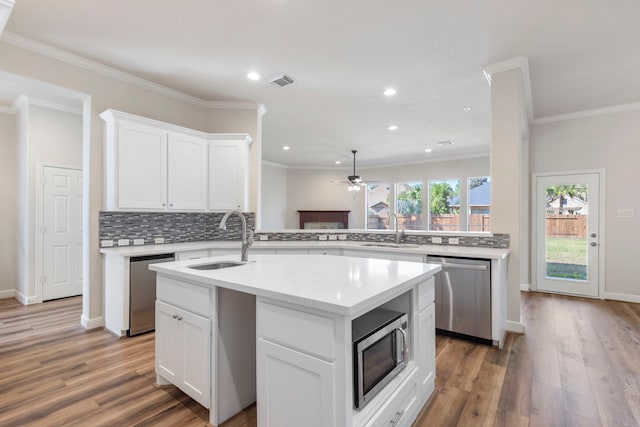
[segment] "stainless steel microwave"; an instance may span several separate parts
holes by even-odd
[[[354,396],[354,407],[360,410],[395,377],[408,363],[408,343],[407,338],[408,318],[407,314],[381,308],[377,308],[353,320],[352,325],[353,356]]]

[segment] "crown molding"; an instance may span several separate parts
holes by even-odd
[[[631,103],[586,110],[563,114],[547,116],[533,119],[532,124],[540,124],[551,123],[569,120],[585,118],[622,112],[640,110],[640,102]]]
[[[2,34],[10,16],[15,3],[14,0],[0,0],[0,35]]]
[[[67,113],[78,115],[82,115],[83,111],[82,106],[74,107],[58,103],[53,102],[39,98],[30,96],[29,99],[29,104],[37,106],[44,108],[51,109]]]
[[[517,57],[484,66],[483,73],[489,85],[491,86],[492,76],[497,73],[515,69],[521,69],[523,91],[524,93],[526,113],[529,122],[534,121],[533,112],[532,93],[530,75],[528,60],[526,57]]]
[[[133,75],[103,64],[33,40],[17,34],[9,32],[5,32],[1,34],[0,40],[11,45],[31,51],[66,63],[84,69],[148,90],[206,109],[257,109],[259,104],[248,102],[224,101],[210,101],[195,97]]]
[[[262,159],[262,164],[268,166],[280,168],[287,169],[290,167],[284,164],[274,162],[263,160]]]

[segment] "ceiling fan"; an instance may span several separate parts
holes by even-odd
[[[347,185],[348,187],[348,191],[352,192],[356,192],[360,191],[361,187],[366,187],[367,185],[377,183],[373,181],[364,182],[360,175],[356,175],[356,156],[357,150],[351,150],[353,157],[353,174],[347,177],[347,181],[330,181],[333,183]]]

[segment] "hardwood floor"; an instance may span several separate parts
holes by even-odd
[[[640,305],[610,301],[603,301],[534,293],[523,293],[523,314],[527,327],[527,335],[508,335],[503,351],[446,337],[437,337],[437,365],[436,390],[413,427],[474,426],[640,426]],[[87,331],[80,326],[81,298],[72,298],[23,307],[13,299],[0,300],[0,426],[130,426],[207,426],[208,412],[176,389],[154,387],[154,333],[126,339],[118,339],[101,330]],[[254,406],[225,423],[224,427],[256,427],[256,412]]]

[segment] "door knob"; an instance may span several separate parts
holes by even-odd
[[[597,237],[596,233],[593,233],[589,236],[593,238]]]
[[[596,242],[592,242],[589,244],[593,247],[597,246],[597,243]]]

